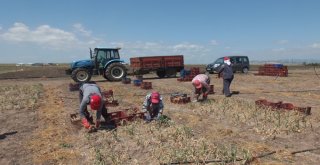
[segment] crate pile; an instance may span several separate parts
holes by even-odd
[[[113,94],[113,90],[109,90],[107,91],[103,91],[102,94],[104,95],[105,99],[105,106],[108,107],[114,107],[119,105],[118,101],[114,99]]]
[[[283,103],[282,101],[276,102],[270,102],[264,99],[260,99],[262,100],[256,100],[255,103],[257,105],[260,107],[270,107],[271,109],[278,110],[293,110],[301,112],[307,114],[305,115],[310,115],[311,113],[311,107],[299,107],[295,106],[291,103]]]
[[[268,76],[272,76],[287,77],[288,75],[288,71],[287,66],[285,66],[282,64],[264,64],[264,65],[259,67],[258,72],[258,73],[254,75]]]
[[[191,102],[191,98],[186,95],[188,94],[174,93],[172,94],[171,94],[170,98],[170,102],[178,104],[185,104]]]
[[[144,119],[144,114],[145,113],[136,111],[132,113],[129,113],[127,109],[126,110],[122,110],[114,112],[111,112],[107,114],[110,116],[110,123],[116,126],[120,126],[121,125],[127,124],[127,122],[129,122],[133,121],[137,119]]]
[[[140,86],[142,84],[142,80],[133,80],[133,85],[136,86]]]
[[[210,94],[214,94],[215,93],[214,90],[214,85],[210,85],[209,95]]]
[[[78,83],[69,83],[69,91],[78,91],[80,88],[80,84]]]
[[[141,75],[136,75],[136,79],[134,80],[133,81],[133,85],[136,86],[141,86],[141,85],[143,81],[143,76]]]
[[[180,74],[180,78],[176,79],[181,82],[182,81],[192,81],[193,78],[200,73],[200,68],[198,67],[193,67],[189,70],[181,70]]]
[[[140,86],[142,89],[152,89],[152,82],[142,82]]]
[[[144,113],[138,111],[138,108],[130,108],[132,109],[127,109],[115,111],[113,112],[109,112],[108,115],[111,118],[107,121],[106,122],[107,124],[111,124],[117,127],[118,126],[122,125],[135,120],[138,119],[144,119]],[[74,114],[70,114],[70,117],[71,123],[76,124],[80,124],[81,120],[79,113],[72,113]]]
[[[125,76],[122,80],[122,83],[125,84],[131,84],[131,79],[126,77]]]

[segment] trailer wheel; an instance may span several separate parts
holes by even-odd
[[[166,72],[166,76],[169,77],[176,77],[176,73],[177,73],[176,69],[168,69],[164,72]]]
[[[120,63],[113,63],[109,65],[106,69],[104,75],[104,77],[111,81],[121,81],[123,77],[125,77],[127,73],[126,74],[126,70],[125,66]]]
[[[165,70],[159,70],[161,71],[157,71],[156,73],[159,78],[164,78],[166,74]]]
[[[92,76],[92,75],[88,69],[82,68],[79,68],[75,69],[73,72],[72,70],[71,78],[76,82],[81,82],[81,83],[90,81],[90,80]]]

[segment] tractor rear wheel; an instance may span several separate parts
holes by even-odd
[[[90,81],[92,75],[90,71],[88,69],[82,68],[78,68],[74,70],[73,69],[71,76],[72,79],[76,82],[81,82],[81,83]]]
[[[126,68],[123,64],[119,63],[113,63],[109,65],[106,69],[104,75],[104,77],[110,81],[121,81],[123,77],[125,77],[127,73],[126,72]]]

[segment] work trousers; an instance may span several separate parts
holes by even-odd
[[[230,96],[231,95],[230,90],[230,86],[232,82],[233,78],[234,77],[227,79],[223,79],[223,92],[225,95],[226,96]]]

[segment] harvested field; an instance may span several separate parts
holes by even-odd
[[[210,75],[212,83],[215,87],[215,94],[208,97],[209,101],[184,104],[175,104],[170,102],[170,94],[176,92],[192,95],[192,87],[190,82],[178,82],[176,78],[157,79],[154,74],[144,75],[144,81],[152,82],[152,90],[145,90],[130,84],[123,84],[119,82],[109,82],[98,76],[92,78],[104,90],[113,89],[115,99],[119,100],[119,107],[109,107],[110,111],[132,107],[141,107],[145,95],[153,90],[157,90],[161,93],[164,100],[164,115],[169,118],[163,118],[157,122],[146,123],[140,120],[121,126],[116,129],[102,129],[95,133],[89,134],[80,126],[71,124],[69,114],[77,111],[79,104],[78,91],[69,92],[68,85],[73,81],[62,73],[63,69],[56,71],[52,68],[47,70],[61,76],[44,77],[42,72],[35,67],[26,73],[42,73],[39,78],[31,78],[25,79],[23,71],[0,74],[1,83],[0,88],[1,116],[0,147],[5,149],[0,151],[0,164],[166,164],[182,162],[188,162],[192,164],[200,164],[205,162],[215,164],[317,164],[320,160],[320,150],[314,150],[298,153],[293,152],[308,149],[315,149],[320,147],[319,137],[320,129],[320,79],[315,73],[314,68],[296,67],[289,69],[289,77],[255,76],[256,71],[252,71],[248,74],[236,74],[230,89],[239,92],[230,98],[225,98],[221,93],[223,81],[214,75]],[[259,107],[254,104],[257,99],[266,99],[273,102],[281,101],[288,102],[301,107],[311,106],[311,116],[295,111],[280,111]],[[6,76],[18,74],[13,80]],[[260,158],[261,154],[270,154]]]

